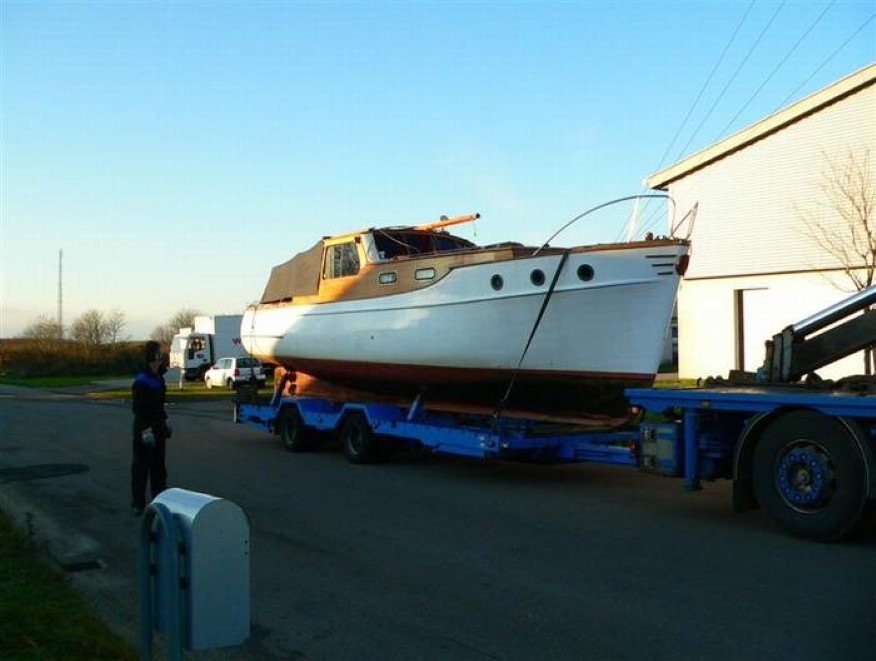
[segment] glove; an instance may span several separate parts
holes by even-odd
[[[155,446],[155,437],[153,432],[151,428],[146,428],[141,434],[141,442],[148,446]]]

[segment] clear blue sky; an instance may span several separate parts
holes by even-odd
[[[644,177],[876,60],[875,2],[796,2],[437,2],[427,3],[11,2],[0,3],[0,166],[0,337],[14,337],[39,315],[57,315],[59,249],[64,251],[63,294],[65,323],[90,309],[124,311],[130,339],[141,339],[183,307],[209,313],[236,313],[259,298],[272,266],[313,244],[320,236],[373,225],[416,223],[479,210],[483,219],[457,232],[479,242],[541,241],[573,216],[608,199],[641,192]],[[555,244],[612,241],[619,237],[629,207],[589,216]]]

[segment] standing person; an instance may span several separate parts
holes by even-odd
[[[133,431],[133,457],[131,471],[132,510],[135,515],[141,515],[146,505],[146,485],[149,481],[153,498],[166,489],[166,473],[165,460],[166,440],[171,436],[171,430],[167,423],[167,415],[164,408],[166,387],[163,376],[167,369],[163,363],[160,344],[154,341],[148,341],[144,347],[144,362],[140,365],[132,385]]]

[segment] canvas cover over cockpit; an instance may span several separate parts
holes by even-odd
[[[394,228],[372,229],[356,237],[357,244],[362,239],[368,245],[373,245],[374,252],[366,251],[368,261],[381,262],[399,258],[469,249],[477,247],[471,241],[444,232],[426,231],[413,228]],[[319,294],[320,279],[323,275],[323,256],[325,245],[324,241],[319,241],[309,250],[299,253],[289,260],[272,268],[271,274],[260,301],[262,304],[289,301],[297,297]],[[351,243],[356,234],[349,235]]]
[[[272,268],[271,275],[261,298],[261,303],[269,303],[292,299],[297,296],[318,295],[323,251],[323,242],[319,241],[311,249],[299,253],[289,260]]]

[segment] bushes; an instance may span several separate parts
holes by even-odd
[[[29,377],[40,376],[79,375],[121,375],[134,373],[142,355],[143,342],[124,342],[95,346],[91,346],[68,340],[22,339],[0,340],[0,374]]]

